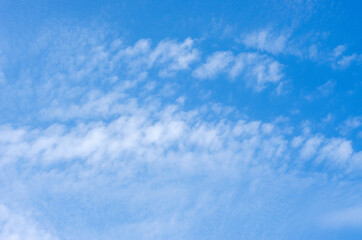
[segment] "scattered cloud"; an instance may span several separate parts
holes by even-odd
[[[244,79],[249,87],[253,88],[256,92],[262,91],[268,83],[276,83],[281,81],[284,74],[282,73],[283,65],[272,58],[262,54],[245,52],[240,53],[235,56],[230,52],[216,52],[207,58],[206,62],[193,71],[193,76],[201,79],[214,78],[223,73],[228,75],[231,80],[238,78]]]
[[[344,54],[347,49],[348,48],[344,45],[339,45],[332,51],[331,55],[330,59],[329,59],[331,63],[333,68],[342,69],[344,69],[348,67],[354,63],[358,63],[357,64],[362,61],[362,56],[359,54],[354,53],[350,55],[346,55]]]
[[[362,125],[362,116],[357,116],[355,117],[350,117],[342,123],[340,127],[339,127],[341,135],[345,135],[356,129],[359,129]]]
[[[121,60],[124,57],[130,69],[137,72],[151,68],[155,66],[160,67],[159,75],[164,77],[169,76],[180,70],[185,70],[189,68],[191,63],[195,62],[199,57],[199,51],[193,47],[193,39],[189,38],[180,43],[174,40],[170,40],[168,39],[160,41],[154,49],[151,49],[151,44],[150,40],[142,39],[135,43],[135,45],[122,50],[117,53],[117,60]]]
[[[345,68],[351,65],[353,62],[358,60],[359,58],[360,57],[356,54],[351,54],[353,55],[345,56],[344,56],[336,62],[337,65],[342,68]]]
[[[219,74],[226,71],[226,70],[230,63],[234,60],[234,55],[230,52],[216,52],[209,56],[207,57],[206,62],[196,69],[194,70],[193,75],[194,77],[202,79],[210,78],[214,78]]]
[[[320,54],[318,50],[318,48],[316,44],[312,44],[309,48],[308,50],[308,54],[309,58],[313,60],[313,61],[317,61],[319,57],[319,53]]]
[[[336,47],[332,52],[332,56],[334,57],[338,57],[342,55],[346,50],[346,46],[342,45],[340,45]]]
[[[253,48],[263,52],[267,52],[273,54],[279,54],[284,52],[286,48],[287,43],[289,36],[289,34],[278,34],[274,33],[269,29],[264,29],[262,30],[253,32],[248,34],[244,37],[243,36],[241,40],[244,45],[249,48]]]
[[[345,69],[353,64],[359,64],[362,60],[361,54],[353,53],[349,55],[345,54],[348,48],[344,45],[339,45],[332,50],[333,51],[327,50],[321,48],[319,43],[314,40],[309,36],[300,36],[294,35],[289,31],[276,31],[269,28],[265,28],[260,30],[244,34],[239,41],[243,43],[247,48],[257,50],[258,52],[276,55],[282,54],[295,56],[302,59],[309,59],[321,63],[327,63],[336,69]]]
[[[237,56],[234,64],[230,72],[231,78],[235,78],[242,73],[246,76],[248,84],[256,91],[260,91],[264,89],[268,83],[277,83],[282,80],[284,75],[282,71],[283,65],[271,58],[266,56],[255,53],[242,53]]]
[[[336,81],[334,80],[328,80],[327,82],[317,88],[317,89],[323,96],[327,96],[333,93],[336,85]]]

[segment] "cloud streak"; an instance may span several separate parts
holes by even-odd
[[[257,92],[264,90],[269,83],[277,83],[282,81],[284,75],[282,71],[283,65],[274,59],[262,54],[256,53],[242,52],[235,56],[231,52],[227,52],[216,52],[206,58],[206,62],[193,71],[193,76],[200,79],[212,79],[223,73],[227,75],[231,80],[242,78],[245,81],[247,85]]]

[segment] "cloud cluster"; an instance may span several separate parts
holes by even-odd
[[[362,124],[362,116],[357,116],[355,117],[350,117],[346,120],[343,122],[339,128],[342,135],[345,135],[353,131],[353,130],[357,130],[361,128]],[[360,138],[361,136],[362,138],[362,133],[360,130],[358,134]]]
[[[125,45],[119,38],[114,38],[110,41],[96,33],[90,32],[73,34],[79,39],[69,39],[69,37],[60,36],[58,41],[54,43],[49,43],[44,40],[38,44],[42,46],[39,51],[49,48],[48,44],[53,51],[43,51],[47,53],[43,59],[46,63],[45,67],[42,71],[43,77],[51,80],[80,81],[100,81],[99,77],[104,81],[117,81],[121,74],[125,77],[130,77],[141,76],[148,73],[151,69],[155,68],[159,76],[164,77],[173,75],[178,71],[186,70],[199,58],[200,52],[194,46],[194,42],[191,38],[187,38],[182,42],[170,39],[165,39],[161,41],[154,46],[149,39],[141,39],[132,45]],[[69,32],[62,35],[68,36]]]
[[[353,53],[349,55],[345,53],[348,48],[344,45],[339,45],[332,50],[324,50],[320,48],[320,44],[309,36],[298,36],[294,33],[286,30],[281,32],[268,28],[262,29],[245,34],[238,40],[246,47],[250,49],[254,49],[262,53],[265,53],[277,56],[281,54],[295,56],[302,59],[307,59],[321,63],[326,63],[335,69],[345,69],[354,64],[360,64],[362,60],[361,54]]]
[[[347,49],[345,45],[338,45],[337,47],[333,49],[332,53],[330,55],[330,61],[332,65],[332,67],[339,69],[344,69],[355,63],[359,64],[362,60],[362,55],[354,53],[350,55],[348,55],[344,54]]]
[[[44,201],[41,206],[57,217],[63,211],[75,212],[72,216],[59,218],[72,223],[73,215],[85,208],[84,212],[80,212],[82,218],[98,221],[101,226],[105,219],[118,219],[104,236],[112,240],[123,233],[131,239],[166,239],[175,234],[193,240],[198,224],[221,215],[235,224],[236,218],[243,229],[253,223],[269,221],[263,212],[267,206],[285,222],[289,222],[288,213],[280,213],[290,201],[299,201],[291,199],[291,192],[304,190],[314,182],[319,181],[325,176],[334,179],[360,177],[362,153],[354,151],[350,141],[340,138],[329,138],[319,134],[311,134],[306,130],[299,135],[291,128],[278,120],[271,122],[254,121],[245,119],[230,120],[228,112],[218,112],[212,105],[204,109],[185,110],[181,104],[162,104],[134,102],[128,108],[112,109],[115,100],[110,100],[102,105],[112,117],[85,122],[83,118],[93,111],[97,111],[97,105],[85,104],[88,108],[86,112],[69,111],[68,118],[79,119],[74,126],[58,123],[39,128],[0,126],[0,170],[6,177],[5,183],[21,182],[31,190],[22,199],[43,199],[50,195],[56,198]],[[35,230],[28,235],[35,234],[40,239],[53,239],[45,233]],[[267,230],[259,224],[257,228],[265,234],[276,231]],[[314,175],[317,180],[298,176],[307,173]],[[7,192],[10,196],[19,194],[15,188]],[[280,228],[280,237],[287,236],[287,231]],[[68,236],[74,238],[86,239],[86,236]],[[222,236],[217,232],[213,232],[213,236]],[[52,206],[54,201],[58,203],[57,207]],[[219,206],[231,206],[226,209]],[[58,224],[53,227],[61,229]],[[283,205],[277,203],[283,200]],[[222,219],[216,222],[222,224]]]
[[[230,79],[234,79],[241,78],[245,80],[248,85],[256,91],[262,91],[270,83],[279,83],[283,78],[283,65],[272,58],[262,54],[256,53],[242,52],[235,56],[231,52],[227,52],[216,52],[206,58],[206,62],[193,71],[193,76],[200,79],[216,78],[220,73],[226,73]]]
[[[16,164],[20,160],[25,161],[29,167],[36,166],[56,166],[60,163],[75,164],[84,163],[95,171],[99,171],[103,168],[117,170],[116,164],[122,169],[125,164],[144,164],[151,161],[155,166],[162,165],[172,165],[187,169],[226,169],[230,171],[240,164],[256,163],[276,168],[280,167],[287,163],[293,168],[303,163],[314,166],[313,171],[328,170],[332,168],[342,171],[355,171],[361,167],[361,153],[354,152],[350,141],[340,138],[329,139],[319,135],[300,135],[290,140],[288,129],[277,124],[242,120],[235,122],[219,117],[217,121],[206,121],[204,116],[199,110],[191,111],[183,111],[181,105],[162,105],[157,107],[152,101],[145,105],[135,102],[126,108],[123,104],[113,110],[110,106],[116,104],[111,101],[104,102],[102,108],[111,110],[108,114],[114,115],[111,121],[106,122],[102,120],[92,121],[88,123],[81,123],[69,129],[65,125],[55,124],[45,129],[16,129],[6,126],[1,126],[1,154],[2,164]],[[97,106],[90,103],[85,105],[89,112],[97,112]],[[81,112],[70,110],[65,112],[77,114],[69,117],[80,118]]]
[[[282,84],[284,66],[267,53],[279,54],[284,51],[288,39],[265,32],[249,36],[244,43],[264,53],[219,51],[207,55],[204,62],[198,63],[202,56],[191,37],[181,41],[165,39],[153,45],[149,39],[142,39],[129,46],[118,39],[106,40],[98,36],[91,38],[89,34],[64,37],[54,43],[40,47],[39,67],[29,68],[24,75],[28,76],[33,95],[42,103],[38,108],[43,120],[32,124],[0,124],[0,197],[0,237],[8,239],[56,239],[39,224],[11,211],[6,206],[13,200],[24,209],[42,212],[41,218],[50,219],[60,234],[63,230],[65,239],[118,239],[120,235],[128,239],[198,239],[202,236],[225,237],[225,232],[248,239],[276,238],[283,239],[296,235],[289,229],[298,229],[301,219],[314,220],[302,214],[320,214],[300,203],[309,200],[315,208],[320,188],[328,198],[335,192],[331,188],[342,179],[346,182],[361,178],[362,152],[354,150],[350,140],[340,137],[329,137],[304,127],[301,131],[284,117],[269,121],[251,119],[236,110],[221,104],[212,104],[184,106],[185,96],[177,92],[171,93],[177,72],[188,70],[195,79],[213,79],[225,74],[229,80],[242,79],[255,91],[261,91],[271,84]],[[331,80],[317,89],[326,95],[333,92],[336,83]],[[359,127],[360,118],[345,123],[349,127]],[[353,223],[348,212],[344,215],[346,224]],[[336,49],[335,56],[340,57],[344,49]],[[172,102],[162,96],[172,94]],[[160,81],[163,89],[155,87]],[[95,233],[85,233],[92,228]]]
[[[271,32],[270,29],[264,29],[260,31],[256,31],[248,34],[241,40],[244,44],[246,46],[250,48],[254,48],[259,50],[261,51],[268,52],[274,54],[278,54],[282,53],[286,50],[286,46],[288,38],[289,38],[289,34],[279,34],[279,35]]]
[[[161,69],[159,71],[159,76],[168,76],[172,75],[177,71],[189,69],[190,65],[198,59],[200,54],[198,50],[193,47],[193,39],[189,38],[180,43],[174,40],[163,40],[158,43],[156,47],[152,50],[150,40],[146,39],[141,39],[132,46],[126,48],[116,53],[115,59],[120,59],[124,58],[126,63],[131,71],[139,73],[140,71],[144,71],[156,66]]]
[[[165,78],[176,77],[176,73],[182,71],[192,71],[192,76],[198,79],[216,78],[220,73],[226,73],[230,79],[244,78],[248,86],[259,92],[266,88],[269,83],[280,83],[283,78],[283,65],[272,57],[255,52],[243,52],[234,54],[230,51],[217,51],[205,57],[206,61],[200,65],[199,61],[202,57],[202,51],[195,44],[194,40],[190,38],[180,41],[172,39],[165,39],[153,45],[150,39],[141,39],[131,45],[127,45],[117,38],[110,41],[91,33],[83,33],[76,40],[67,38],[55,46],[51,45],[51,49],[60,49],[47,55],[44,59],[45,67],[40,74],[49,87],[50,85],[62,83],[58,88],[68,88],[63,85],[70,81],[73,86],[75,84],[84,87],[84,81],[88,82],[88,87],[93,86],[106,85],[110,83],[118,83],[120,79],[144,79],[150,74],[156,73],[158,77]],[[42,44],[50,48],[47,44]]]

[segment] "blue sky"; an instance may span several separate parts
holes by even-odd
[[[190,1],[44,1],[16,1],[0,1],[0,239],[18,240],[129,239],[359,239],[362,235],[362,97],[362,43],[360,1]]]

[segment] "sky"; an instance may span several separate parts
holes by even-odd
[[[361,1],[305,0],[185,1],[47,0],[0,0],[0,240],[199,239],[266,239],[270,240],[293,239],[362,239],[362,32]]]

